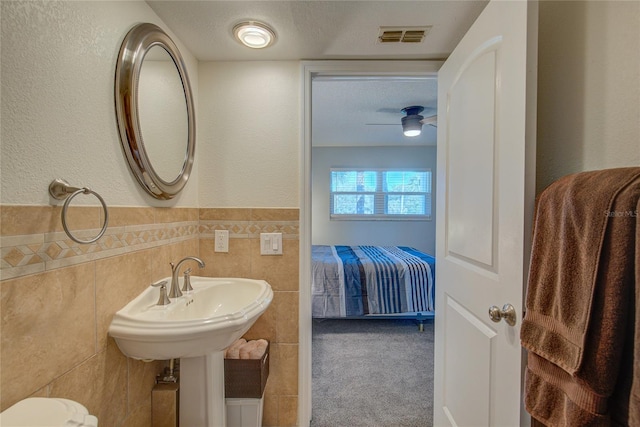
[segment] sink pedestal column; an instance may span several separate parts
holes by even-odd
[[[180,359],[180,425],[185,426],[220,427],[226,427],[226,409],[224,389],[224,351],[218,351],[202,357],[186,358]]]

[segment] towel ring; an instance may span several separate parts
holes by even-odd
[[[57,179],[52,181],[49,187],[49,192],[52,197],[58,200],[66,199],[61,213],[61,217],[63,228],[68,237],[74,241],[81,244],[87,244],[94,243],[104,235],[108,225],[108,210],[104,199],[96,192],[86,187],[80,188],[70,186],[68,182],[62,179]],[[100,202],[103,208],[105,217],[101,231],[93,238],[86,240],[79,239],[72,234],[67,225],[66,217],[68,207],[72,199],[81,193],[84,194],[93,194]]]

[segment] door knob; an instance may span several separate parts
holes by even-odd
[[[516,322],[516,313],[515,309],[512,305],[507,303],[501,309],[496,306],[491,306],[489,309],[489,316],[492,321],[497,323],[503,318],[509,326],[514,326]]]

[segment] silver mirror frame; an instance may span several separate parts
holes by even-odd
[[[164,200],[171,199],[183,189],[189,178],[193,166],[195,146],[195,113],[191,88],[184,62],[176,45],[160,27],[149,23],[141,23],[131,29],[125,37],[121,46],[116,66],[115,81],[115,93],[116,115],[122,148],[130,168],[140,185],[153,197]],[[154,169],[145,149],[140,126],[138,106],[138,90],[140,71],[146,54],[153,46],[160,46],[167,51],[175,64],[181,79],[186,102],[188,125],[187,147],[183,167],[175,180],[168,182],[160,178]]]

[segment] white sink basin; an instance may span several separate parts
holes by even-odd
[[[267,308],[273,299],[273,292],[267,281],[239,278],[214,278],[191,276],[191,283],[194,290],[174,299],[167,305],[157,305],[160,289],[150,286],[122,309],[115,313],[108,332],[115,339],[120,350],[127,356],[138,359],[146,359],[164,360],[176,358],[201,357],[224,349],[246,332]],[[170,276],[167,280],[167,290],[170,286]]]

